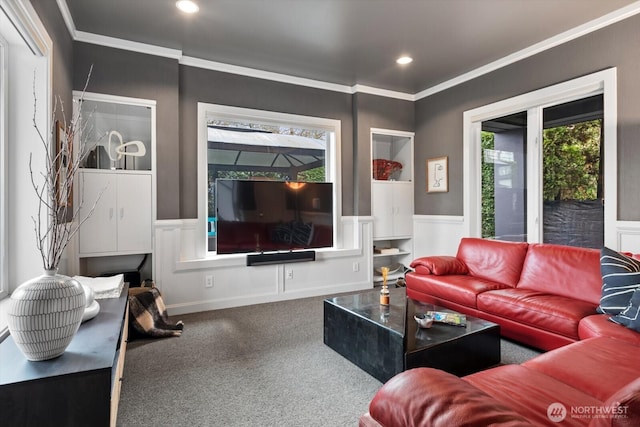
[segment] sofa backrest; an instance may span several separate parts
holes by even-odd
[[[469,275],[501,283],[514,288],[520,278],[523,263],[527,252],[528,244],[523,242],[512,242],[474,238],[462,238],[458,248],[456,257],[465,263],[469,271]]]
[[[602,281],[600,270],[600,251],[596,249],[583,248],[550,244],[533,244],[529,245],[522,272],[517,288],[529,289],[567,297],[591,303],[598,305],[600,300]]]

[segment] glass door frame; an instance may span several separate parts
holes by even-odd
[[[542,136],[543,108],[599,94],[603,94],[604,112],[603,128],[604,138],[604,245],[614,248],[618,247],[616,230],[617,208],[617,69],[614,67],[585,76],[464,112],[463,117],[463,170],[467,172],[463,179],[464,215],[463,222],[463,235],[473,237],[481,237],[481,127],[483,121],[497,118],[520,112],[527,111],[527,234],[529,243],[542,242]]]

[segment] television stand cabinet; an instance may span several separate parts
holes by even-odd
[[[5,426],[42,426],[46,425],[65,426],[115,426],[124,364],[128,326],[128,288],[126,284],[119,298],[99,299],[100,311],[96,317],[83,323],[64,354],[52,360],[37,362],[29,362],[15,344],[10,335],[0,344],[0,418]]]

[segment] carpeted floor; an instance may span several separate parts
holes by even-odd
[[[130,342],[127,350],[118,419],[118,426],[306,426],[355,426],[360,415],[367,411],[368,404],[381,383],[323,344],[323,297],[296,300],[184,315],[171,320],[184,320],[185,326],[182,337],[155,339],[140,339]],[[519,363],[534,356],[539,352],[502,340],[502,363]]]

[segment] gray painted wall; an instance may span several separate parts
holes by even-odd
[[[70,39],[54,1],[34,0],[33,4],[54,41],[54,92],[62,95],[66,105],[70,105],[70,78],[74,89],[83,87],[90,64],[95,65],[88,91],[157,100],[158,219],[193,218],[197,215],[196,172],[196,105],[198,101],[331,118],[342,120],[343,215],[370,215],[369,154],[369,127],[416,131],[415,162],[415,210],[417,214],[463,215],[462,116],[464,111],[614,66],[618,68],[618,94],[619,220],[640,220],[640,193],[634,188],[640,180],[640,87],[637,80],[640,73],[640,16],[633,17],[463,84],[413,103],[364,94],[349,95],[183,66],[175,60],[82,43],[73,43],[73,54],[70,54]],[[426,194],[425,181],[426,158],[449,155],[450,189],[448,193]]]
[[[180,218],[180,124],[178,83],[179,79],[179,66],[177,60],[79,42],[74,42],[74,61],[73,88],[80,91],[85,84],[87,73],[93,64],[93,71],[86,91],[122,96],[156,100],[156,114],[157,126],[156,130],[157,194],[157,219],[173,219]]]
[[[450,189],[448,193],[426,194],[424,186],[416,185],[415,214],[446,215],[463,215],[463,152],[462,129],[463,112],[471,109],[612,67],[618,68],[618,220],[640,220],[640,192],[636,190],[640,178],[640,15],[623,21],[468,82],[416,102],[416,180],[419,184],[425,178],[425,160],[430,157],[449,156]]]
[[[378,128],[414,132],[414,102],[401,100],[361,93],[356,93],[354,97],[354,108],[353,112],[356,144],[353,167],[355,171],[356,181],[354,197],[356,201],[356,206],[355,214],[361,216],[367,216],[371,214],[371,151],[370,128]]]

